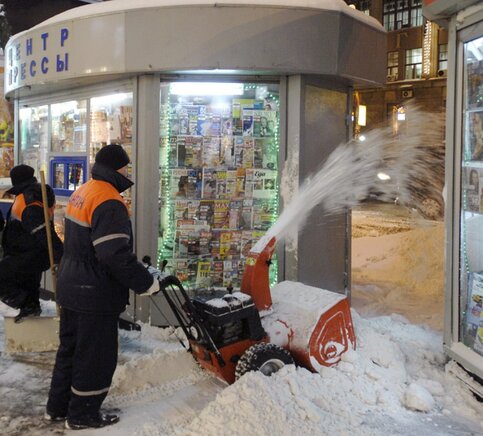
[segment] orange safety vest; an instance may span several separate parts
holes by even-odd
[[[28,205],[26,204],[24,194],[18,194],[15,198],[11,211],[11,219],[14,220],[22,221],[22,216],[24,211],[26,207],[34,205],[43,208],[43,203],[39,201],[34,201]],[[49,217],[52,218],[54,213],[54,205],[49,210]]]
[[[107,182],[99,180],[91,179],[74,192],[71,196],[68,203],[65,214],[66,218],[83,227],[91,227],[93,213],[99,205],[109,200],[118,200],[124,205],[129,214],[128,207],[121,195],[113,185]]]

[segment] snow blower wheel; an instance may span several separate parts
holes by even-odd
[[[286,365],[294,364],[294,360],[287,350],[274,344],[260,343],[254,345],[247,349],[237,363],[235,373],[236,380],[238,379],[247,372],[254,371],[259,371],[268,376],[276,372]]]

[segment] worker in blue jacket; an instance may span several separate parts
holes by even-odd
[[[138,294],[151,295],[159,291],[159,284],[138,260],[133,252],[132,231],[128,207],[120,193],[134,185],[127,177],[129,157],[121,145],[111,144],[104,147],[97,153],[92,171],[92,179],[77,189],[69,199],[65,214],[65,250],[59,269],[57,287],[57,300],[61,307],[60,332],[60,343],[53,372],[45,418],[49,420],[65,420],[66,429],[97,428],[116,423],[119,419],[118,415],[101,413],[100,407],[109,390],[117,362],[118,344],[118,318],[128,303],[129,288]]]

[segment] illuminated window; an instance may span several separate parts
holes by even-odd
[[[439,71],[443,70],[447,70],[448,58],[448,45],[446,44],[440,44],[438,48],[438,69]]]
[[[383,24],[387,31],[391,31],[403,28],[421,26],[423,25],[422,6],[422,0],[383,0]]]
[[[405,75],[405,80],[416,79],[420,79],[422,74],[422,48],[418,48],[414,49],[406,50]]]
[[[349,0],[345,2],[349,5],[354,6],[357,10],[361,11],[367,15],[370,15],[370,12],[371,0]]]
[[[393,81],[398,79],[398,51],[387,52],[387,71],[388,81]]]

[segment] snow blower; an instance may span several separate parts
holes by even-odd
[[[200,291],[191,299],[177,277],[169,276],[160,281],[162,291],[180,326],[188,339],[190,352],[202,367],[228,383],[232,383],[248,371],[258,370],[268,376],[288,364],[296,363],[316,372],[323,366],[331,366],[339,362],[342,354],[350,348],[355,349],[356,342],[348,300],[344,295],[291,282],[281,282],[270,291],[269,280],[269,269],[276,242],[274,237],[266,243],[262,241],[263,249],[257,250],[258,243],[248,255],[240,292],[224,291]]]

